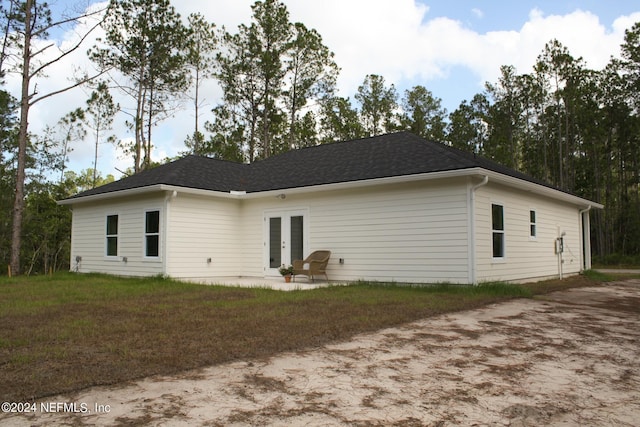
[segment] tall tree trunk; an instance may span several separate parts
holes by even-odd
[[[295,125],[295,121],[298,107],[297,102],[298,93],[297,92],[298,79],[297,66],[293,67],[294,73],[291,90],[292,91],[291,98],[291,109],[290,113],[289,134],[289,150],[296,146],[295,143],[295,135],[294,131]]]
[[[269,136],[269,114],[270,108],[269,104],[270,100],[269,96],[270,88],[270,80],[267,76],[265,83],[265,100],[263,116],[263,137],[262,135],[263,143],[263,158],[267,158],[271,156],[271,144]]]
[[[196,155],[200,153],[200,146],[199,119],[199,103],[200,81],[200,71],[199,67],[196,67],[195,76],[195,93],[194,108],[195,112],[194,135],[194,146],[193,151]]]
[[[153,111],[154,93],[153,75],[151,79],[149,101],[147,131],[145,149],[145,156],[144,169],[149,169],[151,165],[151,158],[152,144],[151,140],[152,132],[154,109]]]
[[[92,188],[95,188],[96,184],[97,176],[97,163],[98,157],[99,141],[100,125],[98,125],[97,127],[96,125],[95,138],[95,143],[94,162],[93,169]]]
[[[557,128],[557,138],[558,160],[558,170],[559,188],[565,189],[563,177],[564,173],[563,170],[562,139],[562,129],[560,111],[560,104],[559,99],[556,100]],[[558,96],[556,93],[556,97]]]
[[[256,141],[258,137],[257,121],[259,112],[258,114],[257,108],[254,103],[252,107],[251,118],[250,134],[249,141],[249,163],[253,163],[255,159]]]
[[[135,128],[135,136],[134,173],[139,173],[142,169],[142,152],[144,144],[144,129],[143,125],[144,109],[144,88],[142,83],[138,83],[138,91],[136,103]]]
[[[22,229],[22,225],[24,206],[25,167],[28,133],[28,116],[30,105],[29,87],[30,79],[30,66],[31,54],[30,45],[32,34],[31,21],[32,23],[32,16],[33,0],[27,0],[25,7],[25,30],[23,52],[20,113],[20,117],[16,179],[15,196],[13,212],[11,253],[10,266],[12,274],[20,274],[20,261]]]

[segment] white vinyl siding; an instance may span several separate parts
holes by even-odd
[[[170,225],[167,240],[167,263],[166,272],[170,277],[184,278],[194,281],[206,281],[214,277],[222,277],[241,276],[245,263],[241,248],[244,234],[240,220],[240,200],[195,196],[178,192],[176,198],[171,198],[168,204],[168,212]],[[256,235],[254,239],[261,240],[261,235]]]
[[[114,199],[107,201],[73,205],[71,269],[83,272],[102,272],[121,275],[145,275],[166,274],[172,277],[214,284],[216,278],[243,277],[264,277],[267,273],[266,221],[268,212],[304,212],[304,256],[315,250],[327,249],[332,252],[327,272],[331,281],[373,280],[419,283],[469,283],[474,277],[479,282],[494,280],[514,281],[558,276],[558,259],[554,251],[555,239],[564,231],[563,274],[580,272],[580,216],[577,206],[491,182],[475,190],[475,206],[470,210],[472,180],[460,177],[311,192],[283,191],[285,198],[273,193],[236,198],[212,194],[195,195],[180,191]],[[505,257],[497,260],[493,255],[492,203],[502,205]],[[117,256],[106,257],[106,217],[118,214]],[[158,211],[159,232],[147,232],[145,220],[149,211]],[[158,235],[158,257],[146,257],[145,243],[149,237]],[[530,237],[535,224],[535,238]],[[535,210],[535,222],[530,214]]]
[[[508,281],[529,280],[558,276],[558,259],[554,250],[555,240],[562,231],[566,232],[565,243],[568,248],[564,253],[563,264],[564,274],[570,274],[580,272],[580,229],[579,212],[577,207],[540,196],[496,184],[490,184],[477,190],[476,197],[476,236],[477,276],[479,281],[501,280]],[[498,263],[492,256],[492,243],[491,238],[492,226],[491,205],[494,200],[501,200],[504,207],[506,260]],[[531,238],[531,208],[536,205],[536,239]]]
[[[126,198],[108,203],[80,204],[73,207],[72,218],[72,251],[71,256],[72,268],[80,272],[100,272],[119,275],[132,276],[144,276],[162,274],[162,263],[145,261],[143,256],[144,252],[144,212],[150,206],[157,206],[162,203],[163,197],[145,196],[147,197]],[[113,215],[115,211],[118,216],[118,251],[117,256],[106,256],[105,225],[107,215]],[[77,257],[82,258],[78,263]]]
[[[466,179],[443,181],[432,181],[347,190],[320,192],[307,195],[290,195],[283,199],[272,197],[268,199],[248,200],[243,208],[246,237],[262,233],[263,226],[256,218],[262,219],[264,211],[270,209],[309,209],[309,252],[324,249],[332,251],[327,273],[331,280],[366,280],[412,282],[441,282],[468,283],[468,228]],[[249,240],[245,248],[245,259],[249,268],[244,273],[250,275],[263,274],[263,250],[265,242]],[[342,257],[344,264],[338,263]]]
[[[315,248],[333,248],[334,263],[340,258],[344,259],[344,265],[337,264],[333,274],[347,280],[372,280],[408,282],[449,282],[458,283],[467,281],[467,231],[466,188],[462,185],[450,186],[431,183],[427,185],[406,186],[414,188],[398,189],[384,196],[376,191],[361,196],[345,195],[345,203],[333,205],[325,204],[314,209],[312,217],[312,241]]]

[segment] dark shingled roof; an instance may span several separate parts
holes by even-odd
[[[257,192],[407,175],[474,168],[478,167],[549,187],[549,185],[484,158],[435,142],[426,140],[408,132],[400,132],[362,139],[326,144],[292,151],[250,164],[243,164],[190,155],[178,160],[73,196],[71,199],[161,184],[198,189],[226,192],[235,191]]]

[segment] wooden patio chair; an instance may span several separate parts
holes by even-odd
[[[331,253],[329,250],[319,250],[312,252],[305,260],[293,260],[293,281],[295,281],[295,275],[306,275],[311,282],[313,282],[316,275],[324,275],[328,282],[328,277],[326,273],[326,269]]]

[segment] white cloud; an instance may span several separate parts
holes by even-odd
[[[415,36],[420,33],[422,20],[429,9],[425,6],[417,4],[412,0],[398,0],[391,2],[384,0],[331,0],[320,2],[312,2],[301,0],[287,2],[293,20],[304,22],[309,27],[317,29],[326,45],[335,53],[335,61],[342,68],[338,85],[345,95],[353,93],[362,82],[367,74],[380,74],[392,81],[397,81],[408,73],[413,73],[416,50],[420,49],[415,43]]]
[[[485,81],[497,81],[500,65],[514,65],[520,73],[530,72],[533,64],[547,42],[556,38],[576,57],[583,57],[589,67],[596,69],[604,67],[612,55],[618,56],[625,29],[640,20],[640,12],[620,17],[608,29],[593,12],[580,10],[564,15],[547,15],[541,10],[533,9],[519,30],[479,33],[457,20],[445,17],[429,18],[428,7],[413,0],[327,0],[323,1],[285,0],[292,19],[319,31],[325,43],[335,54],[335,59],[341,70],[338,84],[342,96],[352,96],[367,74],[381,74],[390,83],[399,84],[404,81],[418,81],[429,89],[431,82],[438,81],[440,85],[453,67],[463,67],[475,76],[479,92]],[[184,17],[193,12],[200,12],[210,21],[233,32],[239,23],[250,23],[252,0],[182,0],[173,4]],[[186,105],[186,109],[154,130],[155,160],[174,155],[183,150],[183,141],[193,128],[192,106]],[[80,89],[54,97],[33,107],[30,121],[33,132],[37,132],[47,124],[53,125],[63,115],[72,109],[83,105],[87,96]],[[85,51],[94,43],[90,41],[67,62],[55,65],[48,71],[49,79],[38,79],[38,92],[44,93],[65,84],[73,69],[72,64],[81,67],[90,67]],[[93,158],[93,143],[76,144],[71,157],[75,169],[91,167]],[[113,173],[114,166],[122,169],[131,165],[130,159],[120,160],[106,147],[99,163],[102,174]],[[205,94],[210,108],[219,102],[219,91],[213,82],[208,82]],[[121,117],[117,122],[117,133],[120,138],[131,137]],[[14,93],[19,93],[17,77],[11,77],[8,84]],[[475,16],[482,17],[482,11],[474,9]],[[130,105],[130,101],[121,99],[121,105]],[[76,37],[75,33],[68,32],[66,37]]]
[[[627,29],[630,29],[635,23],[640,22],[640,11],[631,14],[627,16],[622,16],[618,18],[614,21],[612,26],[614,34],[621,36],[621,42],[623,41],[622,37]]]
[[[477,8],[474,8],[470,11],[477,17],[475,18],[481,19],[484,17],[484,13],[482,10]]]

